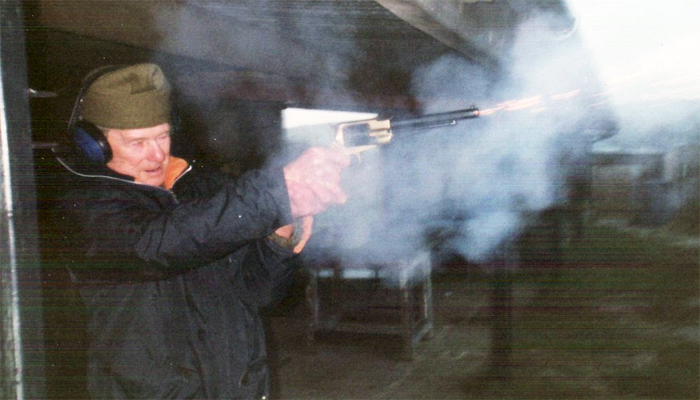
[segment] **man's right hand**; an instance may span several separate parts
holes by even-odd
[[[350,157],[341,151],[329,148],[313,147],[306,150],[301,156],[284,167],[284,174],[290,201],[292,215],[295,219],[311,215],[315,215],[324,211],[331,205],[343,203],[348,199],[340,184],[342,171],[350,164]]]

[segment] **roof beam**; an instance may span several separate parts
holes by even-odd
[[[502,1],[494,0],[375,0],[401,19],[468,57],[472,59],[476,51],[479,57],[485,56],[495,62],[502,54],[509,43],[510,33],[517,16],[508,5]]]
[[[250,69],[267,73],[312,80],[322,71],[318,66],[323,61],[323,55],[296,42],[267,29],[263,26],[211,12],[202,7],[192,6],[187,2],[174,0],[146,1],[93,0],[73,1],[39,0],[39,21],[43,26],[95,38],[223,64],[242,69]]]

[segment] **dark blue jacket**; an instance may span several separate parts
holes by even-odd
[[[104,168],[100,171],[78,172],[72,167],[74,180],[58,205],[56,216],[61,227],[65,261],[85,303],[89,318],[87,326],[90,339],[88,382],[90,394],[96,398],[202,398],[223,399],[256,398],[267,395],[268,375],[264,335],[259,309],[275,302],[284,294],[291,280],[296,263],[288,261],[294,254],[267,239],[277,228],[292,222],[289,202],[281,168],[252,172],[234,181],[224,177],[189,171],[178,179],[171,190],[137,184]]]

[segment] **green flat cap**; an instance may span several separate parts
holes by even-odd
[[[118,129],[128,129],[145,128],[159,125],[170,121],[171,115],[171,109],[170,86],[160,67],[154,64],[144,63],[118,69],[99,76],[89,87],[83,96],[81,102],[81,117],[100,127]]]

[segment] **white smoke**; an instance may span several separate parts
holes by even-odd
[[[607,2],[580,0],[568,0],[569,5],[579,21],[580,34],[587,46],[621,120],[620,133],[611,141],[612,145],[623,148],[638,147],[651,147],[663,149],[688,143],[700,143],[700,53],[697,48],[700,41],[700,2],[693,0],[644,1],[620,0]]]
[[[417,71],[412,80],[413,93],[428,113],[462,109],[476,104],[482,111],[482,117],[408,138],[397,137],[387,148],[362,155],[362,162],[350,169],[344,181],[352,201],[318,217],[316,234],[310,246],[342,258],[346,264],[389,261],[422,248],[439,245],[477,262],[487,261],[526,226],[528,217],[560,203],[567,195],[563,165],[585,167],[588,146],[606,129],[610,106],[624,117],[620,136],[666,129],[665,140],[670,136],[698,135],[697,109],[698,52],[689,45],[698,43],[697,18],[682,19],[680,36],[670,34],[669,14],[652,12],[637,1],[625,8],[600,13],[582,9],[584,4],[602,7],[604,2],[582,0],[572,7],[580,29],[574,35],[557,32],[549,14],[532,15],[517,28],[510,53],[501,62],[506,70],[495,72],[453,55],[436,61]],[[298,17],[280,21],[266,19],[271,34],[265,38],[243,37],[222,37],[212,41],[214,52],[228,45],[248,48],[250,53],[274,48],[274,36],[323,37],[318,49],[338,56],[316,66],[320,74],[340,85],[345,84],[345,63],[362,55],[349,39],[326,34],[331,18],[321,18],[311,10],[300,10]],[[166,38],[186,46],[193,37],[199,45],[207,41],[185,29],[191,22],[174,23],[172,15],[167,21]],[[658,14],[657,23],[631,35],[624,27],[639,24],[630,13]],[[682,14],[686,5],[694,12],[699,8],[692,0],[673,0],[657,4]],[[304,128],[325,138],[324,145],[333,137],[332,125]],[[647,102],[655,99],[673,103],[656,114]],[[645,39],[640,45],[631,46],[631,37]],[[606,33],[597,39],[590,34],[597,31]],[[586,23],[592,20],[598,25],[589,30]],[[599,44],[607,44],[611,50],[602,51]],[[622,0],[605,4],[620,6]],[[279,49],[283,61],[285,49]],[[231,2],[221,7],[235,7]],[[590,122],[603,121],[602,126]]]
[[[545,15],[527,21],[520,26],[507,63],[510,67],[507,80],[495,82],[488,80],[488,73],[458,58],[448,57],[427,66],[413,77],[416,96],[433,112],[450,106],[442,101],[430,101],[437,98],[460,99],[453,107],[475,102],[485,112],[478,123],[465,121],[441,136],[425,136],[426,140],[445,140],[446,148],[438,149],[422,146],[404,146],[409,153],[402,154],[400,158],[422,163],[416,169],[424,173],[412,175],[408,186],[429,187],[430,199],[422,199],[419,207],[429,208],[420,213],[422,222],[428,226],[436,221],[438,231],[447,232],[445,245],[473,261],[482,262],[489,260],[507,242],[517,236],[528,222],[525,218],[554,205],[566,196],[565,171],[560,170],[559,158],[565,153],[573,157],[566,161],[576,164],[591,138],[580,132],[580,120],[590,118],[591,110],[584,95],[586,83],[596,81],[582,50],[572,42],[564,43],[554,42],[548,34]]]
[[[457,110],[476,105],[484,112],[480,118],[460,121],[456,126],[439,128],[410,137],[397,136],[388,147],[364,156],[362,163],[349,170],[345,185],[352,198],[348,204],[319,218],[321,248],[342,258],[345,265],[361,263],[386,263],[427,248],[440,247],[439,251],[456,252],[475,262],[487,262],[522,231],[529,217],[561,201],[566,196],[565,171],[560,169],[561,158],[574,165],[581,160],[593,138],[587,135],[581,121],[594,119],[587,84],[596,82],[596,76],[586,61],[585,54],[576,42],[561,43],[553,41],[546,30],[549,25],[542,18],[530,19],[520,27],[507,63],[511,69],[501,77],[494,77],[493,72],[455,56],[445,57],[418,70],[413,78],[414,95],[425,107],[425,113]],[[325,226],[333,234],[323,236]]]

